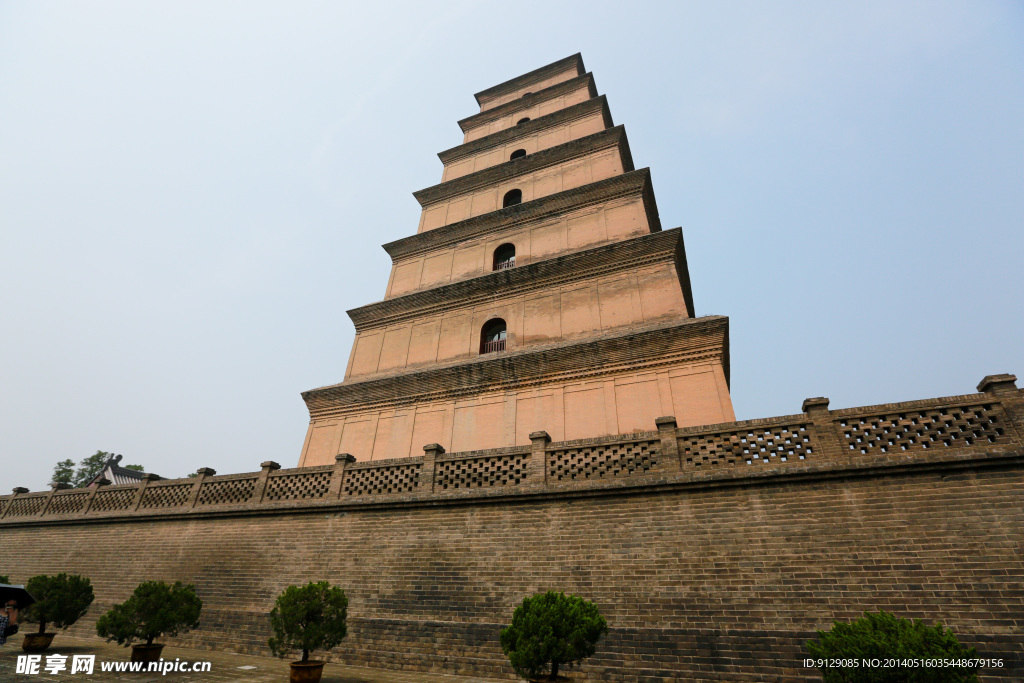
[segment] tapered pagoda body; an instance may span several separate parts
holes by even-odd
[[[464,143],[439,154],[444,166],[442,183],[413,193],[423,208],[417,234],[383,246],[394,261],[384,300],[349,311],[357,331],[344,382],[303,393],[311,419],[299,466],[330,464],[340,452],[365,461],[421,455],[425,444],[437,443],[454,452],[530,444],[530,433],[544,430],[555,442],[653,430],[657,416],[674,415],[681,427],[735,420],[728,389],[728,319],[720,316],[695,317],[681,229],[661,230],[648,168],[635,170],[623,126],[614,126],[607,103],[577,54],[477,93],[481,112],[460,121]]]

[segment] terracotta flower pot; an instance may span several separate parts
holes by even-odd
[[[316,661],[310,660],[305,663],[299,662],[292,662],[290,665],[290,683],[320,683],[325,661]]]
[[[25,635],[22,644],[22,649],[27,652],[37,652],[46,650],[50,645],[56,633],[31,633]]]
[[[154,644],[150,645],[141,644],[137,645],[132,645],[132,651],[131,662],[154,662],[159,661],[164,645],[162,644]]]

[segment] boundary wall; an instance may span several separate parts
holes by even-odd
[[[803,644],[819,629],[880,609],[949,626],[984,657],[1003,658],[1006,668],[982,670],[982,680],[1022,680],[1024,664],[1024,399],[1011,374],[985,377],[977,394],[830,411],[827,399],[808,399],[798,415],[677,429],[674,418],[658,418],[656,431],[555,444],[538,431],[526,447],[448,454],[437,444],[427,445],[422,457],[356,463],[343,453],[332,466],[285,469],[266,461],[259,472],[221,476],[204,467],[197,478],[33,493],[20,488],[0,499],[0,544],[16,550],[4,570],[17,583],[39,573],[73,572],[91,577],[98,600],[73,633],[90,635],[96,618],[145,579],[194,582],[205,604],[200,629],[172,642],[207,648],[267,654],[268,612],[285,586],[325,579],[344,588],[350,599],[350,636],[325,658],[352,664],[515,678],[498,645],[498,632],[524,596],[553,588],[592,599],[609,620],[610,632],[581,670],[587,680],[658,681],[820,680],[816,670],[802,668]]]

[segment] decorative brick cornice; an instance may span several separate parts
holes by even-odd
[[[483,105],[484,101],[493,99],[505,93],[513,91],[575,67],[577,74],[584,74],[585,70],[581,54],[575,54],[483,90],[474,95],[478,104]]]
[[[555,215],[627,196],[641,195],[651,232],[658,232],[661,228],[648,167],[568,190],[536,199],[403,238],[383,245],[388,254],[395,260],[456,244],[481,235],[520,229],[526,223],[543,220]]]
[[[598,112],[602,113],[606,128],[614,127],[606,96],[602,95],[572,106],[532,120],[526,123],[512,127],[438,153],[439,157],[443,164],[447,165],[457,160],[500,145],[504,145],[514,140],[532,135],[536,133]]]
[[[592,74],[587,73],[573,79],[556,84],[532,94],[525,98],[520,98],[463,119],[457,122],[464,133],[496,119],[556,98],[586,86],[591,97],[596,97],[598,93]]]
[[[615,330],[595,337],[555,342],[502,353],[479,355],[421,369],[376,376],[303,392],[302,396],[312,416],[317,417],[371,407],[375,404],[402,405],[474,395],[491,391],[554,381],[606,375],[626,369],[636,369],[697,360],[717,360],[728,368],[728,318],[720,315],[656,323]]]
[[[502,182],[605,149],[615,147],[619,148],[623,172],[634,171],[633,163],[624,127],[620,125],[609,129],[513,160],[414,192],[413,195],[423,207],[484,187]]]
[[[473,305],[493,299],[505,299],[523,292],[555,286],[567,282],[581,281],[610,273],[633,270],[648,263],[682,259],[686,269],[681,227],[645,235],[507,269],[495,271],[476,277],[388,299],[347,311],[358,332],[384,327],[412,318],[419,318]]]

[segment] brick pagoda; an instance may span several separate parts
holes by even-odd
[[[662,231],[648,168],[635,170],[623,126],[614,126],[608,105],[578,53],[475,94],[481,111],[460,121],[463,143],[439,154],[444,167],[441,183],[414,193],[422,208],[417,234],[383,245],[394,262],[383,300],[348,311],[357,331],[344,382],[303,393],[311,419],[299,466],[331,465],[339,452],[374,460],[422,455],[423,445],[435,443],[457,452],[530,444],[530,433],[544,430],[555,442],[653,430],[657,416],[674,415],[681,427],[735,420],[729,393],[728,318],[717,316],[695,317],[681,228]]]

